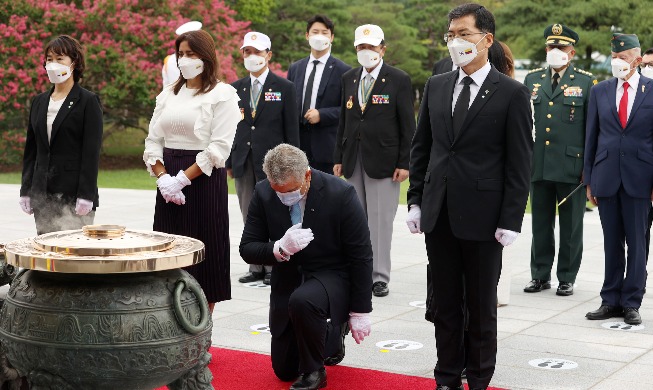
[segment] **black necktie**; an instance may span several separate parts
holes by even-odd
[[[308,79],[306,85],[301,115],[302,123],[307,123],[307,120],[303,117],[310,108],[312,93],[313,86],[316,70],[317,64],[321,61],[317,60],[313,60],[313,67]]]
[[[553,76],[552,86],[552,90],[554,93],[558,85],[558,81],[560,77],[560,76],[556,71]]]
[[[472,77],[466,76],[463,80],[464,85],[462,90],[459,95],[456,103],[453,115],[453,124],[454,136],[456,136],[460,130],[464,121],[468,111],[471,93],[470,90],[470,85],[473,81]]]

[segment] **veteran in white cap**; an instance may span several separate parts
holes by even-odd
[[[400,183],[408,178],[410,143],[416,127],[413,105],[414,99],[410,77],[403,71],[384,63],[386,48],[383,30],[378,25],[366,24],[356,28],[354,44],[360,66],[345,73],[342,80],[343,95],[340,120],[334,156],[334,175],[339,176],[344,175],[355,188],[367,216],[373,250],[373,294],[379,298],[389,294],[391,261],[390,254],[393,223],[399,200]]]
[[[180,71],[177,65],[177,59],[176,52],[165,57],[162,69],[162,83],[163,87],[164,87],[175,82],[179,79],[180,75]],[[178,27],[175,32],[177,36],[190,31],[200,30],[202,26],[202,23],[198,21],[191,21],[185,23]]]
[[[299,133],[298,112],[296,102],[296,90],[293,83],[271,72],[268,65],[272,57],[271,40],[267,35],[259,32],[249,32],[245,35],[241,49],[244,67],[249,71],[249,75],[233,83],[240,98],[239,104],[242,120],[238,125],[230,156],[226,163],[228,176],[235,178],[235,185],[243,220],[246,222],[249,205],[256,183],[266,178],[263,168],[263,159],[267,151],[282,143],[287,143],[299,148]],[[249,283],[261,280],[266,284],[270,284],[273,267],[251,264],[247,273],[239,278],[239,283]]]

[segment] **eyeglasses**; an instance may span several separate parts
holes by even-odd
[[[459,35],[455,35],[451,33],[445,33],[443,36],[444,42],[447,43],[450,41],[454,40],[455,38],[459,38],[466,39],[466,37],[473,35],[484,34],[488,34],[484,32],[480,32],[472,33],[464,32],[466,33],[462,33]]]
[[[641,68],[649,67],[653,68],[653,62],[649,62],[647,63],[642,63],[638,66]]]

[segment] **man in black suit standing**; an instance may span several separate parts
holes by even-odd
[[[297,105],[299,112],[300,147],[307,155],[311,167],[327,173],[333,173],[333,154],[340,112],[341,90],[341,77],[350,67],[340,60],[332,56],[330,52],[334,36],[334,24],[329,18],[323,15],[315,15],[307,21],[306,38],[311,48],[311,55],[292,64],[289,69],[287,78],[295,84],[297,95]]]
[[[333,170],[336,176],[344,175],[355,188],[367,216],[374,256],[373,273],[373,294],[378,297],[386,296],[389,292],[388,284],[390,279],[391,260],[390,255],[393,223],[399,200],[400,183],[407,179],[411,139],[415,130],[415,123],[413,106],[414,98],[410,77],[405,72],[384,63],[383,58],[386,48],[383,31],[378,25],[361,25],[356,29],[354,44],[361,67],[352,69],[343,75],[343,87],[341,112],[334,156],[335,164]]]
[[[226,163],[228,176],[235,179],[235,185],[243,220],[246,220],[248,208],[256,182],[266,178],[262,168],[263,157],[267,151],[282,143],[299,146],[299,131],[298,127],[295,88],[293,83],[269,71],[268,64],[272,56],[270,39],[267,35],[257,32],[250,32],[245,35],[241,50],[246,68],[251,74],[231,84],[237,91],[240,99],[239,104],[243,120],[238,124],[230,156]],[[255,264],[250,264],[249,271],[238,280],[243,284],[263,279],[264,283],[270,284],[271,268]]]
[[[434,289],[435,326],[438,360],[434,373],[438,389],[462,389],[460,375],[467,350],[467,378],[470,389],[487,389],[494,372],[497,343],[497,284],[501,268],[503,246],[509,245],[516,239],[521,226],[529,191],[530,165],[533,145],[532,120],[528,88],[499,72],[488,61],[488,48],[493,44],[495,27],[494,16],[479,4],[464,4],[449,12],[449,30],[445,36],[453,62],[459,66],[459,71],[431,77],[426,84],[416,132],[411,149],[408,226],[413,233],[424,232]],[[463,343],[464,320],[464,299],[469,309],[468,339]]]
[[[300,376],[289,389],[297,390],[326,388],[326,372],[323,365],[338,364],[344,356],[344,337],[347,332],[347,320],[357,344],[370,334],[371,326],[369,315],[371,311],[372,251],[365,215],[353,187],[341,179],[310,168],[305,153],[293,146],[282,144],[267,153],[262,167],[268,178],[256,184],[240,244],[240,254],[247,263],[273,265],[270,301],[271,356],[274,372],[281,380],[288,381]]]

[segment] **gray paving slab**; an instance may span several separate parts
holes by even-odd
[[[653,364],[653,300],[644,299],[641,311],[646,329],[634,332],[615,331],[600,327],[603,321],[589,321],[584,318],[586,312],[597,308],[600,303],[599,293],[603,279],[604,259],[601,227],[598,212],[586,213],[584,224],[584,257],[576,283],[574,296],[557,298],[554,289],[535,294],[524,294],[523,287],[530,279],[531,215],[525,215],[522,232],[515,244],[504,251],[504,276],[510,276],[511,304],[498,309],[498,346],[497,367],[492,382],[493,386],[516,390],[549,389],[574,389],[653,388],[653,377],[649,375]],[[388,297],[373,299],[372,334],[359,346],[351,337],[347,337],[347,354],[342,364],[346,365],[431,378],[433,368],[437,360],[433,325],[424,320],[424,308],[409,306],[410,301],[425,301],[427,259],[422,235],[411,235],[405,226],[406,207],[399,207],[393,226],[391,293]],[[270,353],[270,334],[252,331],[249,326],[268,323],[269,289],[254,289],[245,287],[236,281],[249,268],[238,255],[238,245],[243,228],[236,197],[229,195],[232,300],[217,304],[214,312],[213,345],[262,353]],[[153,190],[104,189],[100,190],[100,204],[96,216],[96,223],[122,224],[134,229],[151,229],[153,216],[155,194]],[[18,185],[0,185],[0,243],[36,235],[33,219],[21,212],[18,203]],[[580,365],[574,370],[545,370],[529,366],[528,360],[553,357],[575,361]],[[422,343],[422,349],[407,351],[384,351],[375,344],[389,340],[407,340]],[[554,266],[552,284],[557,285]],[[6,286],[0,289],[0,296],[6,293]]]

